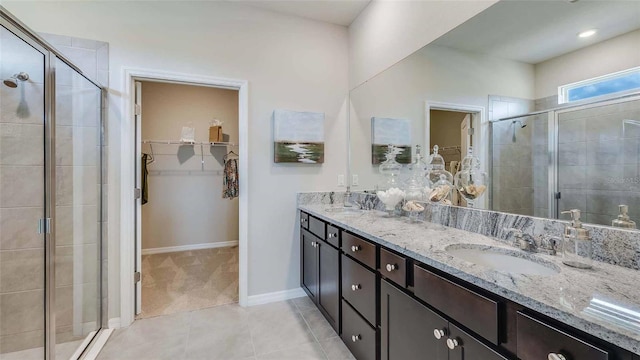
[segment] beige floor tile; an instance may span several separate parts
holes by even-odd
[[[288,302],[284,302],[256,307],[262,309],[256,309],[250,308],[250,329],[256,355],[260,355],[278,351],[309,343],[316,341],[309,327],[308,327],[301,314],[291,308],[296,306]]]
[[[184,358],[186,343],[186,335],[173,337],[161,340],[153,341],[144,340],[128,346],[114,346],[109,341],[97,358],[99,360],[179,360]]]
[[[305,360],[328,359],[322,348],[317,342],[313,343],[303,344],[294,347],[271,353],[260,355],[257,357],[259,360],[266,359],[275,360],[286,359]]]
[[[314,307],[315,308],[306,308],[300,312],[310,328],[316,339],[320,341],[334,337],[338,335],[333,328],[318,309]]]
[[[355,358],[346,346],[338,336],[332,338],[320,341],[320,344],[322,347],[329,360],[355,360]]]

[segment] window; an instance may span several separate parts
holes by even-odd
[[[567,103],[577,101],[609,95],[618,94],[628,92],[635,90],[640,90],[640,67],[623,71],[602,76],[562,86],[559,87],[559,104]]]

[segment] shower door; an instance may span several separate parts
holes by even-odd
[[[46,331],[45,310],[46,298],[49,294],[46,290],[46,276],[51,274],[52,259],[46,257],[49,236],[41,220],[49,217],[47,198],[49,189],[46,183],[46,173],[49,169],[45,144],[49,128],[49,119],[45,95],[48,84],[46,70],[48,59],[47,52],[35,44],[30,44],[23,40],[6,27],[0,26],[0,74],[4,82],[0,86],[0,359],[28,359],[45,357],[45,338]]]
[[[102,89],[86,77],[52,48],[0,9],[0,72],[3,82],[0,86],[0,360],[27,359],[61,359],[78,358],[103,325],[102,276],[102,211],[103,155]]]

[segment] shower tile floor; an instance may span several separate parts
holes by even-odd
[[[147,318],[157,316],[189,311],[238,302],[238,246],[146,255],[142,255],[142,311],[138,318]]]
[[[307,296],[297,299],[243,308],[237,304],[233,304],[186,312],[137,320],[127,328],[119,329],[114,332],[99,355],[97,360],[178,360],[285,359],[308,360],[322,359],[329,360],[350,360],[355,359],[336,333]]]
[[[0,360],[40,360],[44,359],[44,348],[42,347],[13,352],[0,354]],[[83,340],[78,340],[56,344],[55,349],[56,359],[68,360],[74,354],[78,347],[82,344]]]

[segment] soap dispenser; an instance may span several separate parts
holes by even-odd
[[[592,268],[592,243],[588,229],[583,228],[580,220],[581,212],[579,209],[573,209],[569,211],[563,211],[562,214],[571,214],[571,225],[566,225],[563,237],[563,264],[573,267],[583,269],[588,269]]]
[[[619,205],[619,211],[620,213],[617,218],[612,221],[612,226],[621,228],[634,229],[636,228],[636,223],[629,218],[628,213],[628,206],[626,205]]]

